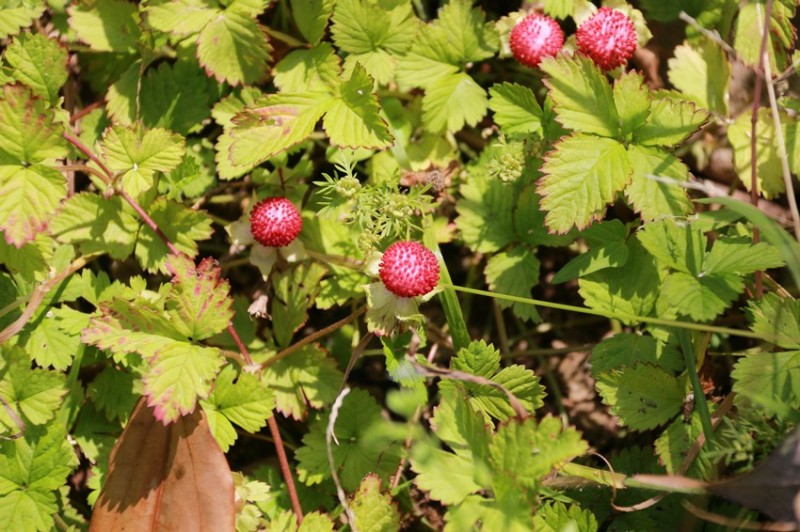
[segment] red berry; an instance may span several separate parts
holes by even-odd
[[[389,291],[400,297],[413,297],[427,294],[436,287],[439,277],[439,264],[434,254],[420,243],[409,241],[399,241],[390,245],[384,253],[380,266],[379,272],[382,282]]]
[[[510,34],[509,44],[514,57],[521,63],[531,67],[536,67],[544,57],[555,55],[562,48],[564,41],[564,34],[556,21],[545,15],[534,13],[525,17],[515,25]]]
[[[255,205],[250,214],[251,231],[256,241],[264,246],[275,247],[282,247],[291,243],[298,235],[302,227],[302,220],[299,212],[292,202],[284,197],[271,197],[263,200]]]
[[[589,57],[603,70],[610,70],[625,64],[632,56],[637,44],[637,38],[633,22],[622,12],[607,7],[603,7],[579,27],[576,32],[577,46],[579,50]]]

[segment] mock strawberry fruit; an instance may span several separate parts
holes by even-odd
[[[379,274],[382,281],[387,290],[400,297],[414,297],[426,294],[435,288],[439,279],[439,264],[434,254],[420,243],[409,241],[399,241],[390,245],[384,253],[380,265]]]
[[[603,7],[578,28],[576,34],[577,47],[582,53],[591,58],[602,70],[611,70],[625,64],[632,56],[637,44],[637,37],[632,20],[619,10]]]
[[[509,43],[513,55],[521,64],[536,68],[544,57],[552,56],[560,51],[564,43],[564,34],[557,22],[553,19],[545,15],[535,13],[526,16],[520,22],[515,25],[510,34]]]
[[[256,241],[264,246],[273,247],[283,247],[289,245],[300,233],[302,226],[302,219],[299,212],[292,202],[284,197],[271,197],[263,200],[255,205],[250,214],[251,231]]]

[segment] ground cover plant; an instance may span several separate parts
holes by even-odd
[[[800,523],[800,244],[795,182],[800,166],[795,2],[788,0],[640,0],[508,2],[401,0],[0,0],[0,523],[9,530],[590,530],[794,530]]]

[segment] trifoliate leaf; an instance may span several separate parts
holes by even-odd
[[[388,479],[396,470],[402,451],[402,442],[389,440],[384,433],[391,428],[391,423],[381,416],[381,408],[365,390],[354,389],[343,400],[337,416],[334,428],[335,441],[331,442],[334,465],[344,489],[351,492],[357,489],[362,478],[369,473],[374,473],[384,480]],[[312,423],[308,433],[303,438],[303,447],[297,450],[295,455],[299,463],[297,469],[300,480],[308,485],[316,484],[331,476],[327,452],[325,435],[330,414],[322,415]]]
[[[197,42],[197,55],[200,63],[209,75],[215,77],[220,83],[226,82],[234,86],[241,84],[251,84],[262,80],[268,73],[272,49],[264,31],[255,19],[255,15],[264,10],[268,2],[264,0],[235,0],[224,12],[220,12],[202,29]],[[243,10],[257,12],[249,14],[241,12]]]
[[[530,298],[532,288],[538,284],[540,264],[535,254],[530,250],[521,246],[517,246],[508,251],[497,253],[490,258],[486,266],[485,274],[490,290],[503,294],[521,297]],[[539,321],[540,318],[535,306],[521,303],[514,303],[498,299],[497,304],[502,308],[511,308],[516,316],[524,320]]]
[[[228,281],[221,278],[221,270],[214,260],[208,256],[195,266],[194,261],[184,256],[171,255],[167,261],[167,268],[173,275],[173,289],[168,296],[166,307],[178,332],[196,341],[208,338],[224,330],[229,324],[233,316],[232,301],[229,296],[230,286]]]
[[[611,407],[611,411],[620,418],[620,423],[638,431],[648,430],[664,424],[675,416],[680,409],[684,399],[684,385],[671,374],[662,369],[646,363],[636,363],[635,365],[601,374],[597,378],[597,388],[605,403]]]
[[[157,225],[180,252],[184,253],[191,257],[196,256],[198,251],[197,241],[208,239],[212,234],[211,221],[203,211],[196,211],[177,203],[169,201],[164,198],[159,198],[148,207],[148,213]],[[166,259],[170,252],[164,243],[150,228],[145,226],[140,231],[135,250],[135,254],[141,266],[151,272],[158,271],[166,274]]]
[[[669,69],[668,76],[671,83],[686,96],[697,103],[700,107],[708,109],[723,116],[727,116],[728,110],[728,85],[731,73],[731,66],[724,51],[711,39],[705,39],[695,47],[685,43],[674,48],[674,57],[670,58],[668,62]]]
[[[630,133],[643,124],[649,112],[651,99],[642,75],[634,71],[623,74],[614,84],[613,91],[614,103],[619,115],[621,123],[621,136],[626,139]]]
[[[284,415],[299,420],[305,418],[309,407],[319,409],[333,401],[337,395],[343,376],[336,366],[336,362],[317,346],[311,345],[302,348],[288,357],[268,366],[263,372],[263,379],[275,395],[275,407]]]
[[[556,120],[565,127],[581,133],[591,133],[606,137],[616,138],[620,133],[620,119],[615,105],[611,87],[607,81],[605,76],[588,57],[577,55],[572,58],[563,56],[544,58],[540,65],[541,70],[548,76],[545,80],[546,86],[550,89],[549,94],[553,101],[557,115]]]
[[[5,51],[5,60],[11,68],[11,76],[31,88],[34,95],[41,97],[52,105],[56,103],[59,97],[58,92],[67,79],[67,50],[56,41],[38,33],[22,33],[14,39]]]
[[[763,107],[759,110],[756,128],[756,164],[757,188],[760,194],[769,199],[776,197],[785,191],[775,127],[769,109]],[[741,113],[728,128],[728,139],[734,151],[734,162],[740,180],[748,191],[752,189],[752,155],[751,146],[752,142],[751,113]]]
[[[681,371],[684,367],[683,355],[673,346],[667,345],[651,336],[628,333],[619,333],[600,342],[592,351],[590,361],[592,377],[597,378],[600,374],[609,372],[614,369],[621,369],[625,366],[632,366],[637,362],[646,363],[660,368],[671,373]]]
[[[690,176],[688,168],[681,160],[662,149],[630,144],[627,153],[633,173],[631,183],[626,189],[626,196],[644,220],[649,221],[668,216],[682,216],[690,213],[694,210],[685,188],[680,185],[689,180]]]
[[[775,246],[765,242],[753,244],[751,239],[740,237],[719,237],[714,243],[705,260],[703,270],[708,273],[732,273],[742,275],[747,275],[756,271],[782,267],[784,263],[779,252]]]
[[[273,334],[279,346],[284,347],[289,344],[295,331],[305,323],[308,318],[307,311],[312,304],[319,287],[319,283],[327,272],[326,268],[315,262],[306,261],[296,265],[292,268],[276,274],[272,277],[272,281],[275,293],[271,301],[271,310]]]
[[[668,275],[663,284],[659,298],[659,308],[667,312],[673,312],[679,316],[688,316],[694,320],[701,321],[709,321],[714,319],[726,309],[744,290],[744,283],[741,277],[733,274],[721,273],[710,274],[698,277],[682,272],[676,272]]]
[[[465,125],[474,126],[483,118],[488,107],[488,100],[484,89],[477,84],[472,77],[464,73],[457,73],[442,77],[428,85],[423,100],[423,119],[428,129],[433,132],[455,132],[461,130]]]
[[[489,107],[494,113],[494,120],[505,134],[532,134],[543,135],[542,124],[542,110],[532,90],[528,88],[515,83],[499,83],[491,87],[489,91],[490,96]]]
[[[207,0],[173,0],[156,5],[148,5],[146,9],[148,25],[160,31],[182,36],[199,33],[213,18],[219,14],[219,10],[215,8],[215,4]]]
[[[75,31],[79,39],[88,44],[93,51],[124,53],[136,53],[139,39],[141,35],[139,27],[140,20],[137,5],[123,0],[100,0],[92,4],[74,4],[68,9],[70,27]]]
[[[332,13],[334,4],[334,0],[290,0],[293,15],[297,26],[300,32],[310,43],[315,44],[322,38],[325,28]]]
[[[22,438],[0,441],[0,519],[9,530],[47,531],[56,528],[52,516],[58,512],[57,497],[56,490],[64,484],[67,475],[77,464],[77,458],[66,437],[64,428],[56,423],[42,427],[29,427]]]
[[[224,362],[218,349],[194,345],[181,336],[159,310],[143,306],[141,302],[137,305],[121,299],[116,299],[111,303],[101,305],[101,316],[92,318],[90,327],[83,332],[82,341],[110,351],[117,356],[129,353],[138,353],[146,360],[148,367],[143,378],[144,392],[148,399],[148,405],[154,407],[156,417],[165,424],[175,421],[181,416],[193,412],[198,398],[206,398],[211,390],[211,382]]]
[[[579,505],[573,504],[568,506],[559,501],[554,501],[546,503],[538,507],[534,520],[534,524],[535,530],[543,532],[561,532],[569,530],[587,532],[596,532],[598,528],[597,520],[592,512],[586,509],[582,509]]]
[[[776,353],[761,353],[751,354],[739,359],[736,364],[731,375],[734,380],[733,390],[738,394],[737,399],[744,398],[761,407],[768,413],[782,418],[796,414],[800,406],[800,396],[796,393],[800,386],[800,350]]]
[[[0,7],[0,39],[6,39],[8,36],[17,34],[21,28],[29,26],[34,20],[39,18],[46,8],[45,2],[38,0],[29,1],[17,0],[6,0]]]
[[[422,30],[418,32],[417,38],[409,52],[397,60],[396,77],[401,88],[423,87],[443,77],[458,73],[461,67],[453,56],[449,53],[446,36],[435,30],[435,21],[432,25],[424,26]]]
[[[43,230],[66,192],[66,181],[60,172],[43,164],[48,159],[66,157],[61,125],[56,120],[55,114],[47,108],[44,100],[33,97],[28,89],[20,85],[7,85],[2,88],[3,93],[0,99],[0,228],[4,233],[6,242],[19,248]]]
[[[565,138],[554,145],[554,149],[548,153],[542,171],[545,175],[539,181],[537,192],[542,195],[541,207],[546,212],[545,223],[551,232],[563,234],[575,226],[581,229],[587,227],[591,222],[602,218],[608,204],[613,202],[617,194],[630,182],[632,169],[624,145],[615,140],[595,137],[578,133]]]
[[[141,382],[136,374],[109,366],[104,369],[88,384],[86,392],[88,396],[96,406],[98,411],[103,413],[109,421],[119,420],[126,423],[136,403],[139,399],[142,391]]]
[[[657,261],[666,267],[689,274],[697,275],[704,271],[704,260],[707,240],[703,233],[695,226],[687,223],[679,223],[671,219],[666,219],[654,223],[646,224],[644,228],[637,233],[638,240]]]
[[[776,76],[787,67],[788,59],[788,51],[792,49],[796,36],[796,30],[791,21],[794,15],[796,6],[794,2],[780,2],[774,2],[767,37],[767,43],[766,50],[770,64],[772,75]],[[765,12],[763,4],[755,2],[742,5],[738,11],[735,28],[734,48],[747,65],[754,66],[760,64],[762,35],[765,24],[764,20]]]
[[[233,126],[226,128],[217,141],[217,154],[216,159],[221,179],[230,179],[240,176],[266,160],[284,151],[307,138],[313,131],[316,124],[330,105],[332,97],[326,92],[315,93],[310,92],[301,94],[286,94],[274,95],[258,100],[255,105],[250,107],[233,117]]]
[[[130,256],[133,251],[139,226],[139,222],[132,212],[123,205],[122,199],[117,196],[105,199],[97,194],[82,192],[71,197],[64,203],[62,208],[50,224],[49,229],[59,242],[79,245],[84,254],[99,252],[108,253],[112,258],[123,260]]]
[[[328,135],[331,143],[337,146],[355,148],[381,148],[388,147],[393,141],[393,137],[389,131],[386,123],[380,116],[380,108],[373,89],[374,83],[372,79],[362,66],[356,66],[353,70],[351,77],[339,87],[339,96],[331,102],[323,121],[323,127]]]
[[[655,305],[663,272],[659,270],[652,256],[648,254],[637,240],[633,239],[628,242],[629,258],[622,268],[608,268],[579,279],[580,294],[585,300],[586,305],[597,310],[602,310],[612,315],[647,316]]]
[[[181,136],[164,129],[146,129],[137,124],[131,127],[113,126],[104,135],[102,149],[107,166],[112,170],[121,174],[119,178],[125,190],[134,197],[153,186],[156,172],[168,172],[174,169],[180,164],[185,151],[184,141]]]
[[[633,132],[633,142],[647,146],[656,146],[669,147],[681,142],[705,123],[709,116],[706,110],[697,108],[695,103],[678,98],[672,93],[654,93],[655,97],[651,105],[649,114],[643,124]]]
[[[787,349],[800,349],[800,302],[793,299],[785,299],[771,293],[766,293],[761,300],[751,300],[747,310],[748,317],[753,331],[770,337],[770,342]]]
[[[62,373],[40,369],[32,369],[29,356],[18,347],[4,349],[5,366],[0,369],[0,395],[13,411],[28,425],[40,425],[50,421],[58,410],[65,392],[65,378]],[[0,412],[0,432],[13,434],[20,430],[14,420],[4,408]]]
[[[311,91],[326,91],[341,84],[341,60],[335,53],[331,44],[325,41],[309,49],[297,49],[292,51],[277,63],[273,70],[273,82],[283,93],[293,93]],[[215,119],[224,125],[219,119],[216,105],[215,110]],[[373,93],[371,84],[367,92]],[[234,112],[243,111],[243,106]]]
[[[381,492],[381,479],[376,475],[369,474],[363,480],[349,505],[355,517],[355,525],[359,531],[372,532],[397,532],[400,527],[400,515],[396,505],[389,494]]]

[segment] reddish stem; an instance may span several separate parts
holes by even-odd
[[[76,137],[65,131],[63,137],[85,155],[93,162],[99,166],[106,176],[108,180],[106,183],[110,185],[113,181],[114,175],[106,165],[86,146]]]
[[[275,418],[275,413],[268,420],[268,424],[271,435],[274,441],[282,474],[286,483],[293,510],[295,514],[298,525],[302,523],[303,515],[293,478],[284,447]]]
[[[76,112],[70,116],[70,123],[73,124],[96,109],[102,106],[106,102],[102,101],[93,102],[82,109]]]
[[[234,327],[232,322],[229,322],[227,329],[228,332],[233,339],[246,363],[249,367],[253,365],[253,361],[246,346],[243,343]]]

